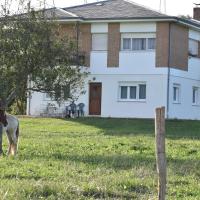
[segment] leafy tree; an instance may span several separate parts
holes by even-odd
[[[0,98],[8,104],[16,97],[20,97],[25,93],[32,91],[43,92],[48,93],[58,101],[66,100],[66,95],[63,95],[63,91],[70,86],[70,88],[73,92],[72,95],[80,93],[82,88],[85,75],[78,64],[77,48],[76,41],[70,41],[66,35],[61,35],[59,29],[59,25],[55,23],[55,20],[50,20],[45,15],[45,11],[36,12],[33,9],[26,14],[11,16],[8,15],[1,19],[0,26],[0,92]],[[53,16],[53,8],[52,10],[52,18]],[[28,80],[31,84],[27,84]]]
[[[179,15],[178,17],[185,19],[191,19],[193,18],[189,15]]]
[[[70,98],[75,100],[83,91],[83,85],[86,74],[79,65],[77,44],[76,40],[72,41],[65,35],[61,35],[60,26],[54,21],[54,9],[51,9],[50,15],[47,15],[45,9],[40,9],[40,11],[36,11],[30,7],[30,2],[28,2],[27,6],[22,8],[25,3],[23,0],[19,0],[18,13],[13,15],[10,11],[11,7],[9,0],[5,0],[6,4],[2,6],[0,24],[0,101],[2,107],[6,107],[13,103],[14,100],[22,98],[25,94],[29,94],[33,91],[47,93],[59,103]],[[70,95],[66,95],[66,91],[70,86]]]

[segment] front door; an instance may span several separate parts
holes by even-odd
[[[100,83],[90,83],[89,90],[90,91],[89,94],[89,115],[101,115],[101,98],[102,88],[102,84]]]

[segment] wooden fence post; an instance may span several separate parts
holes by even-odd
[[[166,192],[166,174],[167,176],[166,168],[166,164],[165,145],[165,107],[160,107],[162,108],[156,108],[155,125],[155,129],[156,147],[156,161],[157,165],[158,181],[158,200],[165,200]]]

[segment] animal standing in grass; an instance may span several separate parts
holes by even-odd
[[[19,122],[17,118],[11,115],[7,114],[6,114],[4,110],[0,110],[0,123],[2,123],[6,132],[8,140],[9,145],[8,150],[8,155],[10,155],[10,154],[15,156],[17,152],[19,136]]]

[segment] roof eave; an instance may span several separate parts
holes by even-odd
[[[134,21],[132,22],[139,21],[137,22],[145,21],[149,22],[150,21],[170,21],[175,20],[174,18],[170,17],[134,17],[136,18],[130,17],[114,18],[80,18],[82,17],[78,18],[76,18],[70,17],[72,18],[67,17],[63,17],[56,20],[59,21],[66,21],[66,22],[70,20],[82,21],[83,23],[104,22],[129,22]]]
[[[181,24],[189,27],[195,29],[199,31],[200,29],[200,23],[198,24],[189,20],[177,17],[175,17],[177,22]]]
[[[191,21],[183,19],[178,17],[171,16],[167,16],[165,17],[136,17],[134,18],[130,17],[123,18],[125,17],[119,18],[84,18],[78,17],[80,18],[72,17],[63,17],[56,20],[56,21],[61,22],[77,22],[88,23],[92,23],[115,22],[163,22],[161,21],[165,22],[169,21],[170,22],[176,22],[181,24],[195,29],[200,30],[200,22],[199,25]]]

